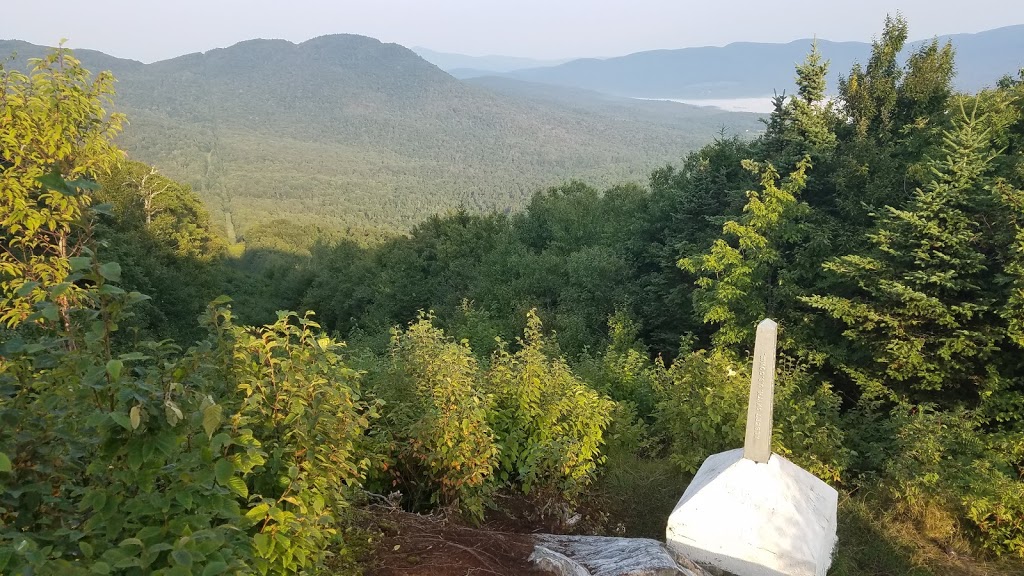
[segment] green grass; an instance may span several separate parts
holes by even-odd
[[[863,492],[854,495],[840,494],[837,552],[829,576],[973,576],[1024,575],[1024,562],[1014,558],[987,558],[979,556],[956,528],[954,521],[937,509],[922,510],[912,521],[892,503],[878,494]]]

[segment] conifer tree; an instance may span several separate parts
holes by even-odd
[[[1010,256],[1006,271],[1013,278],[1009,297],[1001,313],[1008,322],[1008,334],[1012,341],[1020,347],[1024,347],[1024,191],[1018,190],[1003,182],[998,187],[998,191],[1004,204],[1008,210],[1009,218],[1015,233],[1009,252]]]
[[[803,300],[846,325],[845,335],[851,353],[835,358],[860,386],[866,397],[913,401],[969,399],[978,393],[979,375],[985,374],[984,363],[997,350],[998,330],[995,314],[993,278],[987,263],[989,247],[976,218],[989,197],[986,173],[990,164],[988,132],[980,128],[978,118],[961,110],[961,116],[944,136],[943,159],[931,161],[932,182],[917,191],[906,209],[889,207],[874,232],[869,235],[872,248],[867,255],[848,255],[826,263],[826,268],[857,288],[847,295],[812,296]]]
[[[840,80],[840,93],[857,135],[861,137],[869,136],[882,137],[893,134],[892,125],[893,112],[897,101],[897,89],[903,72],[898,62],[898,55],[903,48],[908,36],[907,22],[900,14],[894,17],[887,16],[882,37],[872,44],[872,53],[866,66],[855,64],[849,76]]]
[[[831,102],[826,99],[827,77],[830,62],[823,59],[815,41],[811,50],[804,62],[796,67],[797,96],[790,100],[794,128],[797,136],[808,147],[801,151],[805,154],[831,151],[836,146],[836,136],[833,130],[834,116]]]
[[[763,153],[778,165],[795,165],[804,155],[809,155],[814,163],[834,150],[837,142],[834,127],[837,120],[832,104],[826,96],[829,62],[823,59],[815,41],[804,62],[796,67],[797,94],[791,96],[777,95],[773,100],[774,110],[764,122],[767,130],[761,142]]]
[[[716,240],[708,252],[701,255],[680,260],[679,266],[699,275],[693,297],[695,309],[705,323],[719,325],[714,340],[718,345],[733,345],[749,341],[756,322],[768,315],[775,315],[798,289],[783,272],[784,248],[801,237],[800,216],[807,211],[807,205],[797,200],[797,196],[804,188],[810,161],[805,157],[790,176],[781,182],[777,170],[770,164],[765,165],[745,160],[743,166],[761,175],[762,191],[748,191],[748,201],[742,219],[727,221],[723,227],[723,236],[734,238],[731,242],[722,237]]]

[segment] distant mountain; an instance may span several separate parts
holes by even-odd
[[[486,76],[463,80],[468,84],[476,86],[514,98],[528,100],[537,104],[554,105],[598,116],[620,115],[627,111],[632,118],[666,126],[676,126],[683,130],[692,119],[693,106],[676,102],[659,100],[646,100],[612,95],[578,88],[523,81],[504,77]],[[730,114],[716,108],[700,108],[705,114]]]
[[[649,171],[709,141],[723,127],[729,134],[760,130],[757,116],[658,102],[638,102],[511,81],[481,80],[471,84],[457,80],[403,47],[359,36],[334,35],[295,44],[279,40],[257,40],[146,65],[84,50],[75,52],[90,70],[111,69],[118,78],[116,106],[128,114],[130,123],[120,142],[133,157],[156,164],[168,175],[191,183],[221,221],[229,219],[237,230],[278,217],[343,226],[406,229],[430,214],[462,205],[474,210],[520,207],[535,189],[578,177],[599,184],[645,179]],[[41,55],[46,48],[23,43],[0,41],[0,54],[18,51],[21,58]]]
[[[413,47],[413,51],[427,61],[448,72],[459,69],[468,69],[480,72],[477,76],[495,72],[507,72],[527,68],[554,66],[572,60],[571,58],[542,60],[529,58],[497,55],[473,56],[454,53],[439,52],[420,47]]]
[[[623,96],[652,98],[709,99],[759,97],[793,90],[794,65],[803,60],[814,40],[805,39],[783,44],[753,43],[736,43],[725,46],[648,51],[607,59],[579,59],[555,66],[517,70],[502,76],[519,80],[576,87]],[[939,37],[939,42],[952,41],[956,49],[958,74],[955,81],[958,88],[971,91],[994,84],[1004,74],[1014,74],[1024,66],[1024,24],[973,34],[961,34]],[[869,43],[818,40],[819,50],[831,61],[830,88],[834,91],[839,76],[848,74],[854,61],[867,62],[871,48]],[[465,78],[488,75],[460,69],[459,76]],[[926,41],[909,43],[906,54]]]

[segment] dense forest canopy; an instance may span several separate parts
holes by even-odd
[[[464,207],[475,212],[522,207],[534,190],[576,177],[609,184],[625,180],[641,181],[650,170],[704,144],[720,130],[744,134],[761,129],[757,116],[672,103],[649,102],[574,92],[567,98],[560,90],[523,84],[515,90],[461,83],[403,47],[356,35],[329,35],[296,44],[281,40],[250,40],[227,48],[146,64],[87,51],[79,56],[90,70],[112,70],[118,79],[115,108],[131,118],[116,142],[135,159],[158,165],[166,174],[192,186],[211,212],[213,227],[232,241],[247,240],[251,229],[282,217],[298,225],[374,228],[405,232],[428,214]],[[46,53],[42,46],[0,41],[0,54],[18,53],[19,61]]]
[[[580,510],[587,530],[659,537],[682,486],[707,456],[742,443],[754,327],[765,316],[781,326],[773,449],[842,490],[839,551],[832,574],[976,574],[1020,570],[1024,549],[1024,71],[973,94],[954,90],[955,53],[947,43],[924,43],[903,62],[908,23],[889,17],[867,60],[844,72],[835,97],[827,91],[829,60],[815,45],[796,70],[797,93],[777,97],[760,137],[721,136],[676,164],[652,171],[647,183],[596,187],[576,179],[534,194],[521,211],[454,211],[425,218],[404,235],[279,221],[252,228],[244,253],[219,237],[195,190],[126,155],[113,144],[125,118],[111,111],[112,75],[90,75],[67,49],[58,49],[33,62],[31,71],[0,70],[0,167],[4,250],[0,262],[0,572],[16,574],[177,574],[358,572],[376,553],[367,502],[391,494],[410,511],[448,510],[474,523],[526,501],[537,516],[563,522]]]

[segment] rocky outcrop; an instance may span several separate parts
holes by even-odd
[[[537,567],[559,576],[710,576],[707,572],[685,558],[673,556],[662,543],[651,539],[584,536],[536,535],[535,547],[530,559]]]

